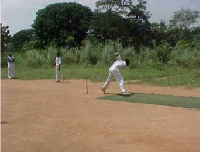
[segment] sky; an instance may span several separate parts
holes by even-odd
[[[5,26],[9,25],[10,34],[12,35],[22,30],[29,29],[31,28],[31,26],[36,18],[36,12],[40,9],[44,9],[47,5],[55,3],[66,2],[76,2],[85,6],[87,6],[92,10],[96,9],[95,2],[98,0],[1,0],[1,23]],[[193,10],[200,11],[200,0],[146,0],[147,2],[147,11],[150,11],[151,15],[150,21],[153,22],[159,22],[162,20],[168,23],[171,18],[173,17],[174,13],[174,12],[178,11],[182,8],[185,9],[189,9]],[[194,25],[196,26],[200,26],[200,20]],[[134,3],[138,1],[134,0]]]

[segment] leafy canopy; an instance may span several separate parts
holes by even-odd
[[[26,30],[22,30],[16,33],[12,36],[12,41],[13,47],[17,50],[23,49],[22,48],[25,43],[28,43],[33,40],[34,36],[34,30],[32,29],[28,29]]]
[[[189,9],[182,9],[174,13],[174,15],[170,21],[169,20],[170,24],[170,27],[175,28],[185,29],[190,27],[192,25],[197,22],[197,20],[200,16],[200,12],[196,11],[193,11]]]
[[[35,33],[38,37],[42,47],[47,46],[45,45],[53,44],[59,47],[67,46],[72,45],[74,46],[81,45],[81,41],[86,37],[86,33],[88,30],[90,22],[90,19],[93,13],[92,12],[89,8],[80,4],[74,3],[54,3],[56,4],[51,4],[42,9],[37,12],[37,16],[34,22],[33,27],[35,29]]]
[[[0,27],[1,25],[1,51],[3,54],[8,47],[11,39],[11,36],[8,29],[10,27],[8,26],[3,26],[1,22]]]

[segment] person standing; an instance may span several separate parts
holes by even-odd
[[[105,91],[108,87],[113,78],[115,78],[118,83],[120,88],[123,95],[127,95],[131,94],[127,92],[125,87],[124,80],[119,70],[120,69],[126,68],[129,64],[129,59],[125,59],[125,61],[123,61],[119,53],[117,52],[115,52],[116,60],[113,64],[109,69],[109,74],[107,79],[103,86],[102,85],[101,89],[105,95]]]
[[[60,52],[57,52],[56,57],[55,63],[56,65],[56,82],[60,82],[61,76],[61,61]]]
[[[14,64],[15,60],[14,55],[13,57],[11,52],[8,56],[8,78],[10,79],[14,79],[15,77],[15,65]]]

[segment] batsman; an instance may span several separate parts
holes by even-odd
[[[116,57],[116,60],[109,69],[109,74],[107,79],[103,86],[102,85],[101,89],[105,95],[105,91],[108,87],[113,78],[115,78],[118,83],[122,93],[122,95],[127,95],[131,94],[127,92],[125,87],[124,80],[122,76],[122,75],[119,70],[122,69],[127,68],[125,67],[129,66],[129,59],[125,59],[125,61],[123,61],[119,53],[116,49],[115,44],[113,44],[114,46],[114,51],[115,51],[114,53]]]

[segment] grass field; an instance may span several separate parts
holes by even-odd
[[[193,69],[177,67],[173,67],[162,65],[161,66],[130,69],[129,68],[121,70],[121,72],[124,78],[128,83],[147,84],[163,86],[185,86],[191,88],[198,87],[196,88],[200,87],[200,71],[197,69]],[[87,76],[91,81],[100,82],[105,81],[108,75],[108,70],[109,66],[93,65],[65,65],[61,67],[61,72],[66,78],[67,79],[85,79]],[[19,79],[27,80],[40,79],[55,79],[55,68],[47,67],[31,68],[27,68],[29,67],[18,64],[16,66],[16,78]],[[7,68],[5,67],[1,69],[1,77],[2,79],[7,78]],[[131,80],[135,80],[134,82]]]
[[[191,108],[200,109],[200,98],[196,97],[186,97],[172,96],[166,95],[152,94],[138,93],[134,93],[127,97],[125,97],[120,94],[108,96],[102,97],[97,98],[100,99],[105,100],[122,101],[137,103],[152,104],[158,105],[162,105],[176,107]]]

